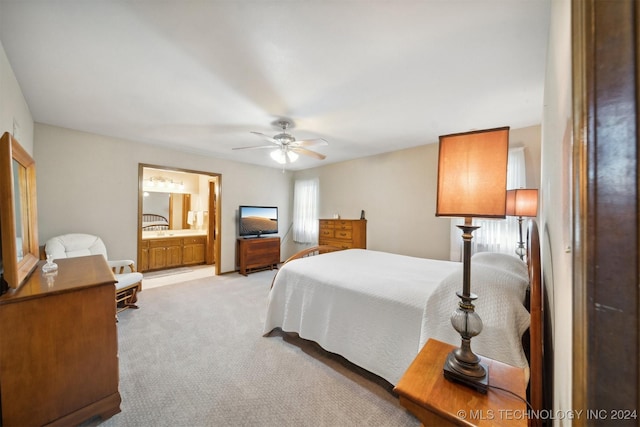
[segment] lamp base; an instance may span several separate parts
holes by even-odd
[[[488,382],[489,374],[489,366],[481,362],[477,363],[484,369],[485,375],[482,377],[472,377],[461,373],[457,371],[452,367],[451,359],[456,357],[452,351],[448,356],[443,368],[444,376],[447,380],[459,383],[471,388],[472,388],[481,393],[486,394],[489,386]],[[454,366],[457,362],[453,362]]]
[[[524,260],[524,256],[526,255],[526,250],[524,247],[524,242],[518,242],[518,246],[515,251],[516,255],[522,260]]]

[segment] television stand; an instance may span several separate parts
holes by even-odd
[[[254,237],[250,238],[237,238],[237,258],[239,266],[239,273],[246,276],[251,272],[268,269],[276,268],[280,262],[280,237]]]

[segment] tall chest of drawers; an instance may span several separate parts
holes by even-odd
[[[367,220],[361,219],[357,220],[349,219],[319,219],[319,245],[327,245],[347,249],[355,248],[366,249],[366,228]]]

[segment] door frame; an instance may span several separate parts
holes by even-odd
[[[210,265],[213,262],[216,276],[221,274],[221,242],[222,238],[221,229],[221,224],[222,174],[213,172],[202,171],[154,164],[139,163],[138,172],[138,217],[137,221],[138,225],[137,246],[137,265],[141,265],[141,257],[140,248],[142,244],[142,234],[143,186],[143,174],[144,168],[151,168],[160,170],[180,172],[199,175],[209,176],[209,191],[213,190],[215,203],[212,203],[211,192],[208,198],[208,209],[215,206],[214,215],[208,215],[209,219],[209,223],[207,229],[207,234],[205,254],[205,263]],[[211,223],[215,226],[210,227]]]
[[[640,96],[640,7],[635,0],[572,0],[573,119],[573,231],[573,334],[572,409],[578,411],[596,410],[611,417],[615,410],[640,410],[640,313],[640,297],[638,287],[640,271],[640,219],[638,202],[639,184],[638,158],[640,125],[638,103]],[[577,427],[597,422],[581,417],[572,421]]]

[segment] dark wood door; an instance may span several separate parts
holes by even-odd
[[[638,419],[613,420],[615,415],[625,416],[624,410],[638,410],[640,377],[639,356],[639,276],[638,139],[638,94],[640,5],[635,0],[574,0],[572,4],[573,31],[574,129],[574,268],[573,410],[602,410],[597,415],[606,415],[606,421],[584,417],[574,421],[574,425],[600,425],[604,422],[619,425],[637,425]]]

